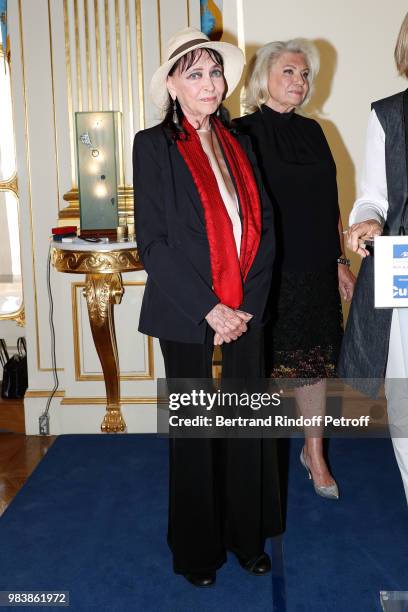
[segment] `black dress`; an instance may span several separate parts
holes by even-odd
[[[263,105],[261,110],[237,120],[237,128],[250,136],[263,177],[264,183],[274,205],[277,240],[277,256],[275,261],[271,297],[272,319],[265,337],[270,371],[273,376],[288,378],[326,378],[334,375],[342,338],[342,311],[338,287],[337,260],[340,254],[338,227],[339,213],[335,163],[321,127],[317,122],[293,113],[279,113]]]

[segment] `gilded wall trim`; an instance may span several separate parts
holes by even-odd
[[[74,14],[75,41],[75,45],[76,69],[76,77],[78,98],[77,103],[77,109],[80,111],[84,110],[82,100],[82,85],[81,69],[80,48],[79,31],[78,8],[78,0],[73,0]]]
[[[161,9],[160,0],[157,0],[157,15],[158,33],[159,49],[160,65],[163,61],[162,38],[161,27]]]
[[[24,302],[21,307],[15,312],[8,314],[4,314],[0,315],[0,320],[11,320],[15,321],[18,326],[21,327],[25,327],[26,320],[25,319],[25,315]]]
[[[95,30],[95,34],[96,56],[97,65],[98,97],[99,95],[97,110],[101,110],[103,107],[102,89],[101,74],[101,63],[100,56],[101,52],[100,47],[99,19],[98,14],[98,0],[94,0],[94,8]]]
[[[61,405],[106,405],[106,396],[101,397],[66,397],[61,401]],[[120,402],[121,405],[126,404],[157,404],[157,397],[121,397]]]
[[[106,405],[106,396],[84,397],[66,397],[66,392],[63,390],[58,390],[54,395],[54,397],[63,398],[60,404],[63,405]],[[121,398],[120,404],[157,404],[157,397],[134,397],[133,396]],[[53,390],[33,390],[26,392],[25,397],[26,399],[46,398],[50,396]]]
[[[145,129],[145,119],[144,96],[144,79],[143,56],[143,46],[142,27],[141,4],[141,0],[136,0],[136,26],[137,48],[138,91],[139,105],[139,129]]]
[[[56,112],[55,103],[55,94],[54,71],[53,48],[52,30],[51,23],[51,17],[50,0],[48,0],[48,16],[49,38],[50,57],[51,69],[51,82],[52,94],[53,116],[54,139],[55,147],[56,173],[57,191],[57,208],[59,213],[60,192],[59,173],[59,163],[58,144],[57,140],[58,136],[57,131]]]
[[[0,191],[4,192],[7,191],[11,191],[16,195],[17,199],[19,198],[18,189],[18,181],[17,176],[15,173],[11,178],[6,180],[7,181],[0,181]]]
[[[91,82],[92,80],[91,69],[90,46],[89,26],[88,5],[88,0],[84,0],[84,11],[85,33],[86,59],[87,85],[88,83],[88,108],[95,111],[96,105],[96,100],[93,100],[92,90],[92,86]]]
[[[75,152],[74,141],[74,126],[73,103],[72,80],[72,74],[69,34],[69,21],[67,4],[68,0],[64,0],[63,8],[64,12],[65,51],[65,58],[67,69],[67,82],[68,104],[68,115],[69,127],[71,164],[71,178],[73,187],[76,186]]]
[[[28,398],[41,398],[50,397],[52,393],[52,390],[28,390],[25,394],[25,399]],[[63,390],[58,390],[54,393],[53,397],[65,397],[65,391]]]
[[[57,271],[67,273],[75,273],[94,274],[98,275],[105,274],[119,274],[126,271],[133,271],[141,269],[137,249],[127,249],[111,251],[74,251],[55,248],[51,248],[51,259],[53,265]]]

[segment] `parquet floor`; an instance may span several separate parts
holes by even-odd
[[[23,400],[22,399],[16,400],[5,400],[0,397],[0,431],[5,431],[17,433],[25,433],[25,424]],[[1,382],[0,387],[1,389]]]
[[[19,433],[12,433],[6,432],[0,434],[0,516],[5,510],[13,498],[34,470],[56,438],[55,436],[29,436]]]

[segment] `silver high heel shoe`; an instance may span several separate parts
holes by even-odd
[[[333,485],[325,486],[319,486],[314,483],[311,471],[306,463],[304,455],[304,448],[303,446],[300,456],[300,461],[301,463],[308,473],[309,479],[312,480],[315,492],[322,497],[327,499],[338,500],[339,498],[339,492],[337,484],[335,482]]]

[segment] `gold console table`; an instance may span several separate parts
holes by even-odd
[[[101,427],[101,432],[123,432],[127,428],[121,412],[119,366],[116,339],[115,334],[113,305],[120,304],[124,291],[121,274],[126,272],[144,269],[138,257],[136,242],[93,244],[83,241],[70,243],[53,242],[51,254],[52,262],[57,271],[66,273],[75,274],[86,273],[86,281],[83,293],[86,299],[90,324],[95,345],[103,371],[107,400],[106,412]]]

